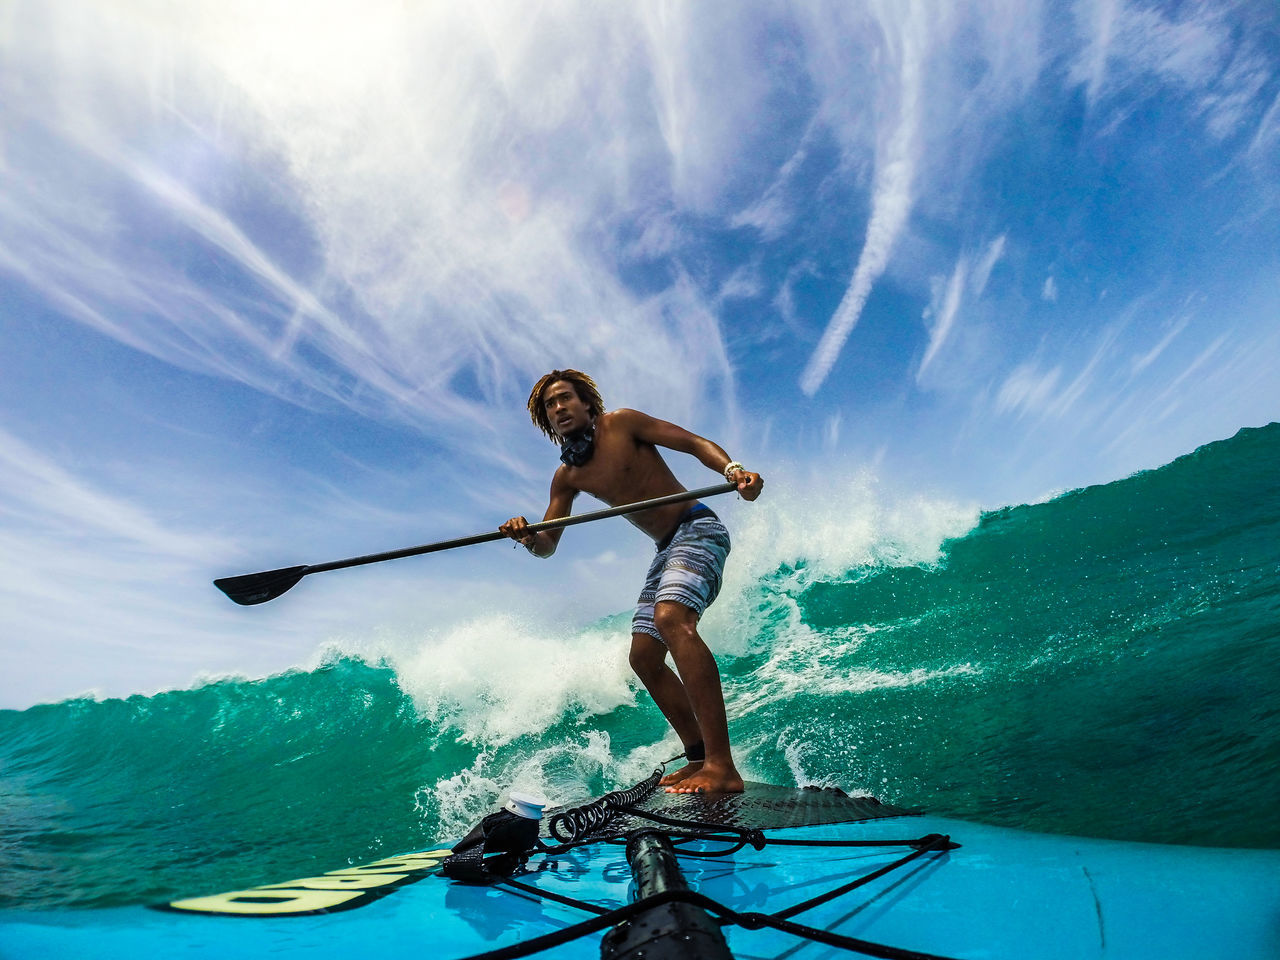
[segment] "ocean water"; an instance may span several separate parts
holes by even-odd
[[[1160,469],[1037,503],[980,514],[926,502],[824,519],[806,516],[803,505],[766,512],[736,534],[731,576],[703,627],[720,660],[738,762],[750,780],[831,785],[955,817],[1040,831],[1181,844],[1275,848],[1280,838],[1280,423],[1206,446]],[[456,838],[515,786],[568,802],[634,782],[677,749],[661,717],[626,669],[627,615],[623,613],[568,636],[555,636],[502,616],[475,621],[381,658],[334,651],[317,668],[121,700],[78,699],[0,715],[0,908],[90,907],[159,901],[307,875]]]

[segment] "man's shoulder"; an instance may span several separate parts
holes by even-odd
[[[552,496],[561,495],[575,496],[580,491],[570,478],[570,468],[565,464],[561,464],[556,469],[552,476],[551,487]]]
[[[617,408],[603,414],[598,418],[597,425],[607,425],[611,427],[630,427],[650,418],[645,414],[632,408]]]
[[[611,437],[615,439],[628,439],[634,442],[641,442],[643,435],[654,420],[643,412],[629,408],[618,408],[598,416],[596,424],[597,435],[602,437]]]

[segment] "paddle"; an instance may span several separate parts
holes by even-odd
[[[215,580],[214,584],[237,604],[252,605],[267,602],[283,594],[309,574],[413,556],[502,539],[506,536],[497,530],[487,533],[392,551],[314,565],[305,565]],[[528,526],[529,532],[534,533],[631,513],[666,505],[725,493],[736,489],[736,483],[727,482],[691,491],[685,491],[639,502],[572,516],[543,521]]]

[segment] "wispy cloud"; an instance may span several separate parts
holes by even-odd
[[[943,283],[940,277],[934,285],[934,295],[924,315],[930,331],[929,343],[916,373],[916,382],[921,383],[927,370],[934,361],[951,335],[967,291],[976,299],[982,296],[994,268],[1004,254],[1006,235],[1002,234],[988,244],[980,258],[971,266],[970,257],[964,254],[957,260],[949,280]]]
[[[1226,334],[1215,338],[1196,355],[1177,376],[1172,379],[1158,394],[1142,398],[1137,409],[1130,413],[1128,420],[1107,445],[1106,450],[1122,449],[1144,432],[1151,430],[1169,417],[1178,406],[1183,385],[1196,374],[1204,371],[1209,361],[1220,352],[1228,342]]]
[[[910,2],[900,7],[902,20],[881,22],[885,33],[884,53],[896,63],[895,83],[890,94],[894,119],[891,129],[877,147],[876,170],[871,199],[871,213],[863,246],[851,281],[799,380],[803,393],[813,396],[827,378],[859,317],[876,280],[884,271],[895,243],[910,215],[918,159],[923,70],[928,51],[928,12],[922,3]]]
[[[824,435],[824,446],[830,452],[834,453],[838,448],[842,422],[842,418],[841,414],[837,412],[831,416],[825,421],[823,433]]]
[[[1061,366],[1056,366],[1043,370],[1038,368],[1035,363],[1027,362],[1016,367],[1003,382],[994,399],[995,410],[999,413],[1015,413],[1020,417],[1028,413],[1042,412],[1050,405],[1057,385],[1062,375]]]
[[[206,536],[176,532],[127,499],[111,494],[85,482],[46,455],[0,427],[0,513],[9,527],[23,526],[24,518],[39,516],[51,536],[72,541],[104,537],[129,543],[133,549],[170,556],[196,556],[230,552],[230,542]]]
[[[969,266],[967,258],[962,256],[957,262],[949,280],[945,285],[939,284],[935,297],[925,315],[931,323],[929,342],[916,374],[916,381],[920,382],[924,374],[949,336],[961,304],[966,284],[969,279]]]
[[[1234,52],[1228,65],[1201,97],[1199,108],[1211,136],[1219,140],[1227,140],[1247,131],[1253,125],[1261,98],[1274,78],[1268,58],[1243,45]]]
[[[1123,0],[1084,0],[1076,5],[1077,21],[1085,41],[1072,67],[1072,79],[1084,85],[1090,101],[1096,102],[1108,92],[1147,77],[1189,88],[1205,86],[1217,75],[1230,44],[1229,30],[1217,11],[1208,7],[1187,8],[1182,19],[1167,15],[1157,8]]]
[[[780,236],[803,206],[803,198],[791,195],[801,189],[796,185],[797,175],[812,151],[814,143],[825,128],[820,113],[811,119],[795,150],[780,167],[776,175],[760,195],[745,209],[732,216],[728,222],[731,227],[753,226],[767,241]]]
[[[1274,77],[1274,55],[1260,41],[1263,31],[1240,29],[1230,19],[1231,8],[1211,5],[1173,6],[1142,3],[1131,0],[1081,0],[1074,7],[1082,41],[1069,70],[1072,81],[1084,85],[1090,103],[1095,105],[1130,94],[1128,105],[1119,109],[1109,128],[1131,113],[1134,100],[1154,96],[1163,90],[1174,89],[1193,96],[1194,112],[1210,136],[1224,142],[1267,127],[1264,101]],[[1253,157],[1257,140],[1256,132],[1243,149],[1246,157]]]
[[[1005,380],[995,398],[995,409],[1000,413],[1016,413],[1019,418],[1029,414],[1044,418],[1062,418],[1072,411],[1095,383],[1108,361],[1114,359],[1121,326],[1116,324],[1103,329],[1092,351],[1071,380],[1060,386],[1064,376],[1064,363],[1058,363],[1047,369],[1041,369],[1034,360],[1019,365]]]
[[[947,210],[972,187],[968,179],[983,162],[991,134],[1034,87],[1049,54],[1026,37],[1039,35],[1043,15],[1040,3],[934,5],[910,2],[872,5],[866,15],[872,26],[861,31],[873,44],[877,70],[867,78],[852,68],[834,65],[835,55],[823,59],[825,45],[841,44],[840,33],[823,24],[824,38],[809,45],[810,72],[825,95],[822,107],[854,167],[870,166],[869,216],[852,277],[800,377],[801,391],[813,396],[826,380],[861,316],[874,286],[884,275],[917,207]],[[973,278],[977,289],[984,289],[989,272],[979,263]],[[865,88],[868,94],[851,101],[847,93]],[[991,246],[986,254],[998,261],[1001,250]],[[981,64],[981,69],[962,68],[960,64]],[[838,56],[849,59],[842,47]]]
[[[1140,374],[1152,365],[1176,338],[1187,327],[1190,317],[1184,316],[1172,323],[1164,336],[1147,351],[1133,360],[1131,370],[1134,375]]]
[[[1258,158],[1269,156],[1274,157],[1280,144],[1280,93],[1277,93],[1270,105],[1263,114],[1257,126],[1248,148],[1248,153],[1251,157]]]
[[[975,267],[971,281],[971,288],[975,297],[981,297],[984,293],[992,272],[994,268],[1004,255],[1006,245],[1007,235],[1002,234],[989,243],[985,252]]]

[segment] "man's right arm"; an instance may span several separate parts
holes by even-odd
[[[500,532],[524,545],[533,555],[543,558],[551,557],[555,552],[564,528],[533,533],[529,529],[529,524],[522,515],[511,519],[499,527]],[[578,491],[571,486],[564,477],[565,467],[557,469],[552,481],[548,507],[542,520],[558,519],[569,516],[573,501]]]

